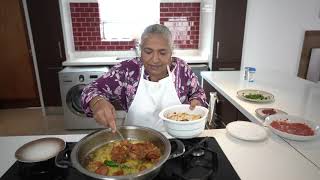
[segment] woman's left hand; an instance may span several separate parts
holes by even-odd
[[[190,104],[190,108],[189,106],[190,110],[193,110],[196,106],[200,106],[201,104],[199,100],[195,99],[194,99],[192,100],[191,100]]]

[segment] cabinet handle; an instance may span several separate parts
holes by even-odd
[[[59,40],[58,42],[59,54],[60,58],[63,58],[62,55],[61,42]]]
[[[220,43],[221,42],[217,41],[216,54],[216,59],[219,59],[219,55]]]
[[[218,70],[224,70],[229,71],[236,70],[236,68],[218,68]]]

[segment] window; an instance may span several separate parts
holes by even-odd
[[[100,21],[100,25],[101,39],[105,41],[126,41],[139,38],[145,27],[152,24],[159,23],[160,15],[160,0],[98,0],[99,6]]]

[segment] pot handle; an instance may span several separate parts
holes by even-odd
[[[185,150],[185,146],[184,146],[183,142],[177,139],[170,139],[170,144],[175,143],[177,147],[175,151],[173,153],[172,151],[168,159],[172,159],[180,156],[184,154]]]
[[[72,164],[70,158],[70,154],[72,149],[71,149],[67,146],[64,150],[60,151],[56,157],[55,158],[55,165],[60,168],[65,168],[72,167]]]

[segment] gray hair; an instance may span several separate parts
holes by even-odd
[[[141,40],[140,47],[142,47],[145,41],[148,37],[149,35],[154,34],[159,34],[163,37],[168,40],[169,46],[172,51],[173,47],[173,43],[172,34],[170,30],[166,26],[159,24],[154,24],[152,25],[151,25],[146,28],[145,29],[141,36]]]

